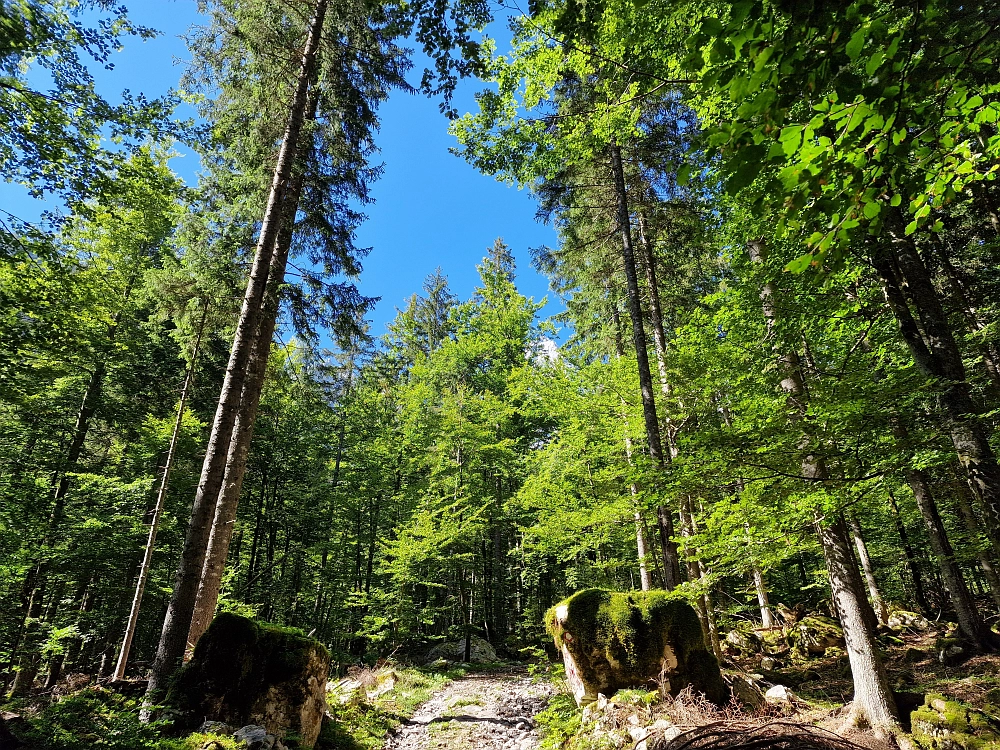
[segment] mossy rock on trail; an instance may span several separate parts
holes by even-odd
[[[1000,750],[1000,724],[996,718],[958,702],[937,694],[928,694],[922,705],[911,713],[912,737],[919,747],[929,750]]]
[[[716,659],[706,648],[697,615],[690,605],[672,598],[665,591],[618,593],[600,589],[586,589],[575,594],[550,609],[546,615],[546,626],[563,656],[569,682],[579,706],[596,700],[598,693],[609,694],[623,688],[644,686],[663,678],[665,686],[673,696],[689,686],[716,704],[722,705],[730,698]]]
[[[323,645],[294,629],[261,623],[230,613],[218,614],[196,646],[192,660],[181,670],[169,690],[164,704],[180,714],[182,728],[193,728],[208,719],[239,727],[252,724],[263,726],[269,733],[298,743],[300,747],[311,748],[318,738],[325,709],[325,690],[331,656]]]

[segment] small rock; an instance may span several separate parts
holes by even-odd
[[[275,736],[267,734],[264,727],[256,725],[248,725],[236,731],[233,735],[237,747],[241,750],[274,750]]]
[[[736,701],[743,706],[752,710],[757,710],[764,706],[764,697],[760,689],[751,678],[748,678],[741,675],[727,675],[726,679],[729,684],[732,694]]]
[[[956,644],[952,644],[944,647],[939,650],[938,659],[943,665],[953,666],[961,663],[967,656],[966,649],[960,645]]]
[[[766,656],[761,659],[760,665],[760,669],[766,672],[773,671],[778,668],[779,668],[780,664],[777,659],[769,656]]]
[[[764,695],[766,702],[773,705],[791,704],[795,701],[796,697],[793,692],[783,685],[775,685],[768,689]]]
[[[229,736],[233,735],[236,729],[230,725],[223,722],[217,721],[207,720],[196,730],[198,733],[207,734],[212,734],[224,736]]]
[[[598,693],[596,701],[597,706],[598,710],[602,711],[608,707],[609,701],[607,697],[602,693]]]

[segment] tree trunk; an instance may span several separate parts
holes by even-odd
[[[303,182],[301,174],[292,178],[285,200],[283,219],[271,260],[256,338],[254,342],[227,457],[223,482],[217,500],[203,569],[187,640],[186,658],[190,658],[196,644],[211,622],[217,605],[235,521],[258,409],[266,376],[270,350],[279,311],[281,291],[294,230],[294,224]],[[311,94],[307,119],[314,119],[318,97]]]
[[[714,614],[708,571],[700,558],[696,549],[690,549],[687,556],[689,581],[693,584],[700,585],[702,590],[698,598],[698,605],[697,609],[701,623],[706,644],[710,647],[717,658],[721,660],[723,656]],[[682,524],[682,534],[687,538],[697,533],[697,525],[694,517],[693,505],[689,496],[683,500],[680,517]]]
[[[126,667],[137,624],[145,587],[151,567],[158,527],[164,508],[171,473],[175,462],[187,401],[193,387],[195,371],[208,311],[208,304],[204,303],[190,364],[186,372],[170,442],[154,507],[143,558],[140,567],[138,579],[114,675],[115,681],[124,679]]]
[[[645,530],[645,525],[641,510],[637,507],[634,514],[636,533],[637,556],[639,565],[641,590],[647,591],[652,588],[651,578],[648,568],[648,554]],[[624,442],[627,464],[633,467],[633,445],[629,430],[629,422],[625,411],[626,401],[622,396],[622,418],[624,430]],[[624,355],[624,347],[620,333],[621,325],[616,306],[612,303],[611,307],[615,333],[615,340],[616,358],[621,359]],[[629,489],[634,499],[638,494],[638,487],[634,482],[630,482]]]
[[[616,216],[622,244],[622,256],[627,288],[627,305],[632,326],[633,342],[637,360],[643,416],[650,456],[655,464],[662,469],[665,465],[647,348],[631,233],[631,227],[620,147],[614,141],[609,147],[610,159],[616,199]],[[659,508],[658,514],[665,573],[665,589],[672,590],[680,581],[680,563],[676,545],[673,539],[673,525],[670,512],[665,508]]]
[[[891,249],[872,257],[872,262],[882,279],[887,300],[917,367],[924,376],[941,384],[938,399],[944,424],[950,435],[960,461],[968,473],[970,484],[995,525],[1000,528],[1000,465],[988,441],[987,430],[980,418],[980,411],[973,401],[960,351],[929,274],[911,238],[897,234]],[[919,327],[907,301],[907,296],[920,321]]]
[[[874,569],[866,543],[864,539],[861,527],[856,516],[852,512],[847,518],[856,547],[861,568],[864,574],[872,605],[877,617],[879,625],[887,626],[889,613],[887,607],[878,587],[874,574]]]
[[[914,590],[914,598],[920,611],[926,615],[930,615],[931,608],[926,598],[917,558],[910,543],[908,534],[903,523],[894,495],[890,490],[887,494],[891,508],[895,527],[905,555]]]
[[[776,624],[772,613],[770,609],[768,594],[763,575],[760,569],[756,565],[752,567],[751,576],[757,597],[762,619],[762,626],[765,628],[772,628]]]
[[[885,669],[866,616],[867,600],[857,585],[858,575],[845,525],[839,515],[831,524],[818,507],[815,512],[815,525],[824,555],[835,608],[840,617],[854,685],[854,699],[849,721],[856,723],[867,723],[878,733],[899,731],[898,712]],[[802,422],[808,406],[797,354],[793,351],[783,351],[780,342],[774,340],[777,318],[777,289],[769,280],[763,286],[761,293],[762,306],[767,326],[767,334],[778,357],[783,379],[780,385],[787,395],[790,409]],[[810,451],[810,437],[803,431],[802,473],[808,483],[827,480],[826,466],[820,457]],[[753,241],[749,247],[751,261],[763,264],[762,245]]]
[[[228,453],[247,369],[257,330],[271,258],[283,215],[284,194],[295,162],[299,139],[307,109],[308,91],[313,77],[328,0],[316,0],[303,53],[295,91],[275,168],[252,267],[229,359],[182,554],[147,690],[147,704],[155,703],[162,695],[168,680],[178,667],[184,654],[207,550],[214,510],[224,476]],[[151,719],[151,711],[145,710],[144,718]]]
[[[647,284],[649,290],[650,318],[653,330],[654,349],[656,357],[661,387],[665,400],[670,398],[671,388],[667,377],[666,362],[666,344],[660,296],[656,273],[655,258],[649,234],[648,222],[644,213],[639,212],[640,245]],[[670,458],[675,459],[678,454],[676,430],[669,417],[665,415],[664,420],[665,437]]]
[[[993,639],[982,621],[967,587],[939,513],[938,507],[932,493],[929,479],[924,472],[909,465],[906,469],[906,477],[927,530],[931,549],[958,620],[959,628],[965,638],[979,650],[992,650]],[[893,431],[903,449],[909,448],[909,436],[901,419],[895,418],[893,422]]]
[[[1000,579],[988,550],[983,548],[980,533],[981,529],[970,499],[966,493],[968,487],[958,486],[956,496],[956,501],[961,516],[970,536],[970,542],[974,545],[979,562],[987,581],[991,596],[996,606],[1000,611]],[[964,479],[956,474],[956,480],[960,485],[964,485]]]

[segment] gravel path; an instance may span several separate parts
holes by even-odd
[[[470,675],[448,684],[420,707],[411,719],[403,724],[386,741],[385,750],[428,750],[440,748],[474,748],[478,750],[535,750],[539,742],[533,717],[545,707],[553,691],[549,684],[534,681],[522,671]]]

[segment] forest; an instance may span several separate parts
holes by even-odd
[[[392,660],[412,664],[437,643],[486,641],[503,660],[557,664],[544,613],[580,590],[664,591],[695,608],[706,645],[727,668],[748,655],[747,634],[786,630],[809,615],[842,628],[843,646],[829,654],[845,685],[833,698],[848,723],[907,749],[910,718],[896,673],[913,642],[899,635],[900,614],[927,625],[935,691],[991,718],[1000,708],[1000,461],[1000,188],[1000,3],[890,0],[536,0],[523,9],[476,0],[202,0],[176,90],[161,98],[101,91],[93,76],[128,39],[154,37],[113,0],[0,0],[0,155],[3,179],[49,202],[40,222],[0,210],[0,677],[4,709],[32,719],[37,747],[164,747],[148,712],[218,613],[234,613],[308,634],[329,649],[332,679]],[[532,267],[547,277],[559,312],[543,319],[544,301],[524,295],[502,215],[481,217],[497,238],[493,246],[461,249],[480,276],[474,293],[461,299],[440,269],[414,289],[384,333],[367,320],[375,300],[357,288],[369,250],[356,242],[380,167],[379,108],[395,92],[433,97],[457,161],[530,194],[559,242],[531,249]],[[142,684],[142,690],[81,698],[71,713],[66,684]],[[195,150],[201,163],[197,184],[186,184],[168,164],[177,143]],[[470,113],[455,108],[455,87],[471,80],[480,92]],[[591,747],[568,731],[544,747]],[[490,24],[509,25],[509,45],[481,33]],[[978,739],[923,750],[991,747]],[[197,107],[195,120],[175,114],[182,101]],[[912,669],[906,689],[930,693]]]

